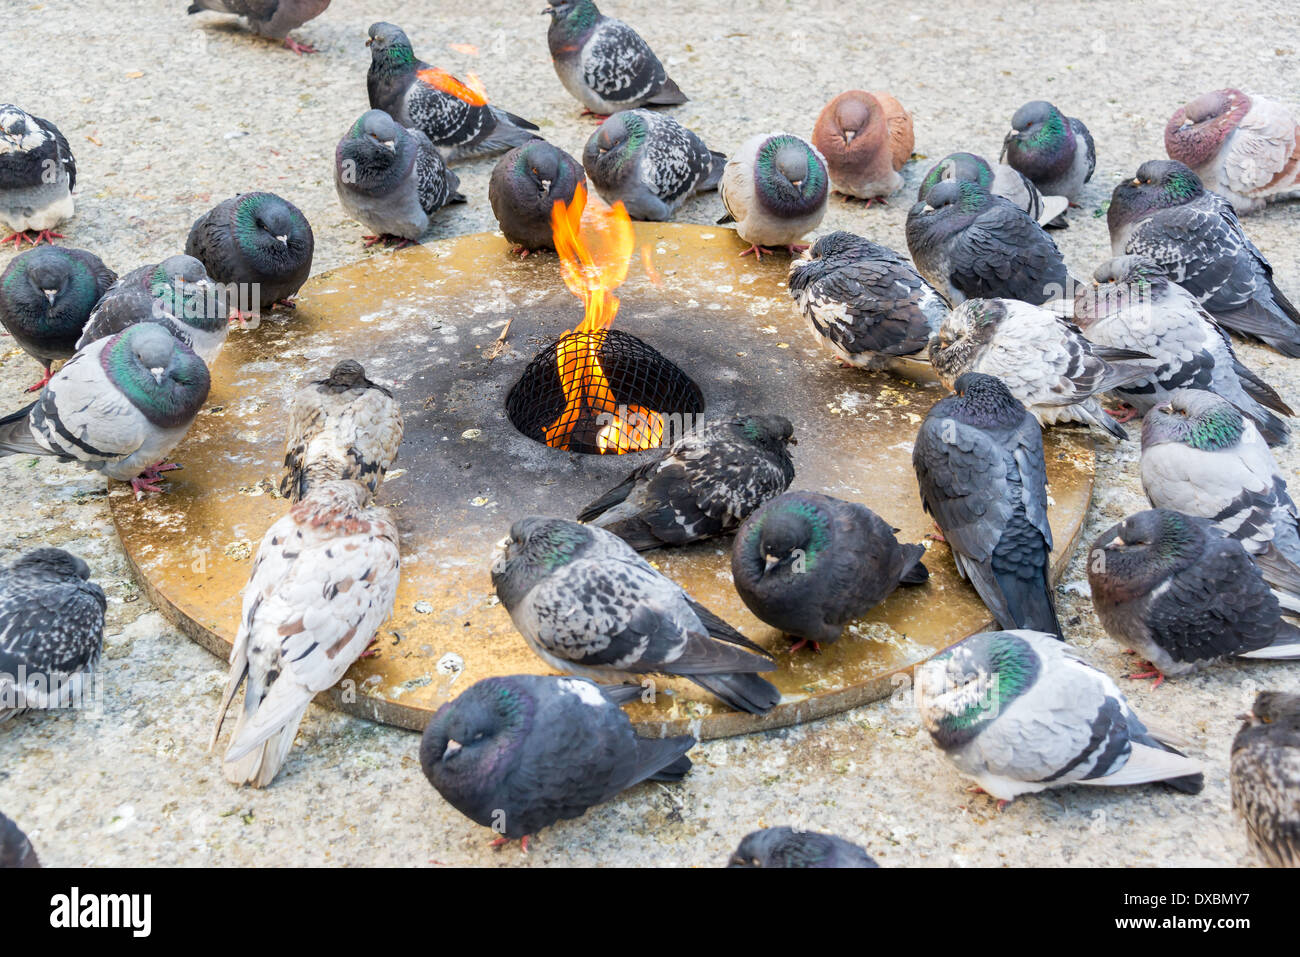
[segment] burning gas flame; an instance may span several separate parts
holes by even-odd
[[[470,73],[470,83],[466,84],[441,68],[430,68],[417,71],[417,77],[426,84],[440,91],[451,95],[473,106],[485,106],[488,101],[481,83],[476,76]]]
[[[663,439],[664,423],[660,413],[635,405],[620,407],[599,360],[599,348],[618,311],[619,300],[613,291],[625,280],[636,244],[630,218],[622,202],[610,207],[596,207],[585,225],[582,219],[587,196],[583,185],[578,185],[571,204],[556,200],[552,210],[553,237],[566,287],[584,303],[584,320],[561,338],[557,350],[557,364],[566,403],[557,420],[544,430],[547,445],[568,450],[575,431],[584,421],[604,424],[596,434],[595,444],[600,451],[618,453],[658,447]]]

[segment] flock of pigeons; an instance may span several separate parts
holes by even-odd
[[[925,174],[906,224],[907,256],[845,231],[800,243],[821,221],[832,189],[871,203],[897,193],[914,144],[911,115],[889,94],[845,91],[823,108],[811,136],[759,133],[726,158],[657,108],[686,101],[642,37],[586,0],[549,0],[549,46],[560,82],[601,122],[578,161],[537,136],[534,124],[489,104],[481,90],[417,59],[404,31],[386,22],[370,26],[369,105],[337,146],[334,175],[341,205],[385,244],[418,241],[441,206],[465,200],[449,163],[502,152],[488,194],[503,233],[523,255],[552,246],[551,209],[592,186],[637,219],[666,220],[694,193],[718,188],[727,216],[756,257],[786,246],[794,306],[840,363],[874,371],[925,360],[950,390],[921,423],[912,455],[923,502],[958,566],[1003,630],[971,636],[917,669],[916,700],[922,724],[949,759],[1001,805],[1019,795],[1067,784],[1115,786],[1158,781],[1192,794],[1202,789],[1201,766],[1133,712],[1115,682],[1067,645],[1049,582],[1050,527],[1041,426],[1073,421],[1123,439],[1122,420],[1143,414],[1141,479],[1154,509],[1128,517],[1092,544],[1087,567],[1096,611],[1109,635],[1150,663],[1143,676],[1159,682],[1233,658],[1300,658],[1300,516],[1269,448],[1288,440],[1288,404],[1235,356],[1229,330],[1300,357],[1300,319],[1237,216],[1300,195],[1298,121],[1282,104],[1228,89],[1196,97],[1166,127],[1167,160],[1149,160],[1115,189],[1107,212],[1114,255],[1087,284],[1074,279],[1046,228],[1066,228],[1070,205],[1097,165],[1086,125],[1040,100],[1016,110],[998,162],[953,152]],[[682,675],[736,709],[761,715],[778,705],[773,658],[655,569],[639,552],[731,535],[734,586],[755,615],[803,645],[829,643],[899,586],[926,582],[923,546],[897,542],[892,526],[865,506],[791,487],[793,425],[780,415],[745,415],[688,432],[570,520],[535,516],[515,521],[490,568],[497,595],[536,655],[565,676],[522,675],[482,680],[436,712],[420,743],[423,772],[449,803],[505,840],[522,839],[644,780],[681,780],[695,738],[643,739],[619,706],[644,694],[643,674]],[[0,105],[0,219],[22,251],[0,276],[0,322],[44,370],[34,403],[0,419],[0,453],[53,455],[154,493],[208,393],[212,364],[231,326],[291,302],[311,270],[313,231],[296,206],[268,192],[226,199],[192,225],[184,253],[118,276],[92,253],[52,245],[73,209],[74,156],[53,122]],[[391,612],[401,568],[396,525],[373,497],[402,442],[402,415],[392,394],[348,359],[294,397],[281,491],[292,507],[262,538],[249,581],[212,746],[239,686],[246,690],[222,764],[229,781],[265,787],[284,763],[308,704],[362,656]],[[0,573],[0,719],[72,699],[98,663],[107,603],[84,561],[56,548],[36,548]],[[1300,695],[1261,692],[1232,745],[1232,796],[1254,846],[1272,865],[1300,865]],[[774,827],[747,836],[730,860],[737,866],[875,866],[864,850],[831,835]],[[329,0],[202,0],[190,7],[244,15],[256,31],[307,53],[286,34],[326,8]],[[37,863],[26,836],[0,814],[0,865]],[[1120,416],[1099,405],[1104,393],[1126,404]]]

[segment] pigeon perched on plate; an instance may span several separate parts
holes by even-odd
[[[644,39],[625,22],[603,15],[592,0],[547,0],[549,6],[541,12],[552,17],[547,39],[556,73],[567,91],[584,106],[584,113],[607,117],[621,110],[649,106],[677,105],[688,101]]]
[[[324,481],[313,486],[262,538],[243,597],[242,612],[230,660],[230,672],[208,750],[213,749],[235,692],[247,680],[243,704],[222,764],[225,777],[232,783],[263,787],[270,784],[286,758],[312,697],[334,686],[364,652],[392,611],[399,579],[400,559],[397,529],[387,508],[365,505],[371,493],[356,481]]]
[[[0,456],[15,454],[51,455],[120,481],[129,481],[136,493],[160,491],[161,472],[180,467],[162,460],[183,439],[208,394],[211,379],[204,361],[157,323],[141,323],[109,338],[98,340],[81,349],[54,375],[35,402],[0,419]]]
[[[861,847],[835,835],[785,827],[771,827],[754,831],[745,836],[729,860],[728,868],[877,868],[877,864]]]
[[[1113,255],[1136,254],[1150,258],[1162,267],[1168,277],[1192,293],[1220,325],[1246,336],[1262,340],[1287,356],[1300,357],[1300,313],[1275,284],[1270,264],[1243,231],[1233,207],[1221,197],[1205,189],[1196,174],[1180,162],[1154,160],[1141,164],[1134,179],[1116,185],[1107,214]]]
[[[390,390],[368,379],[362,366],[350,358],[336,364],[327,378],[309,383],[295,394],[291,408],[285,446],[285,465],[287,473],[280,482],[280,493],[294,503],[300,500],[321,481],[348,479],[364,484],[373,495],[397,456],[404,432],[400,407]]]
[[[118,277],[94,254],[82,250],[51,246],[29,250],[13,258],[0,276],[0,323],[22,349],[40,362],[44,370],[43,378],[26,391],[37,391],[50,380],[52,362],[70,358],[95,305]]]
[[[601,686],[582,678],[526,675],[482,679],[439,708],[425,729],[420,746],[420,760],[425,776],[442,797],[467,817],[501,835],[493,844],[527,838],[560,820],[577,817],[643,781],[679,781],[692,765],[686,754],[697,742],[692,735],[653,739],[638,735],[619,704],[637,699],[643,692],[638,685]]]
[[[297,207],[271,192],[242,193],[220,203],[195,221],[188,235],[185,252],[201,261],[212,279],[226,286],[228,301],[237,290],[238,303],[229,304],[240,311],[266,309],[278,304],[289,304],[310,274],[314,247],[314,235],[305,217]]]
[[[592,184],[609,205],[622,201],[633,220],[669,221],[685,201],[697,193],[717,188],[726,162],[725,155],[710,150],[699,137],[672,118],[646,109],[619,111],[597,128],[588,140],[583,153],[583,166]]]
[[[754,254],[757,260],[771,247],[784,246],[793,254],[809,247],[797,241],[819,225],[825,213],[829,194],[828,175],[824,159],[811,143],[793,134],[770,133],[756,135],[746,140],[726,162],[719,188],[727,215],[719,220],[719,224],[735,222],[737,235],[750,245],[741,255]]]
[[[376,21],[368,30],[371,62],[367,76],[367,87],[370,108],[388,113],[401,126],[422,131],[448,162],[495,154],[526,143],[537,136],[535,124],[489,104],[481,89],[476,90],[445,71],[416,58],[410,40],[400,28],[390,23]]]
[[[327,9],[331,0],[194,0],[186,11],[191,15],[205,10],[242,16],[254,32],[261,36],[282,42],[284,46],[299,55],[319,53],[312,45],[299,43],[288,37],[288,33],[320,15]]]
[[[1226,535],[1241,541],[1287,608],[1300,611],[1300,513],[1289,495],[1286,482],[1266,444],[1255,426],[1225,399],[1203,390],[1179,389],[1165,402],[1148,411],[1142,430],[1141,477],[1147,497],[1155,507],[1172,509],[1213,521]]]
[[[1300,116],[1283,102],[1229,88],[1201,94],[1174,113],[1165,129],[1165,147],[1170,158],[1184,163],[1197,174],[1206,188],[1226,198],[1240,215],[1262,209],[1266,203],[1300,198]]]
[[[27,835],[10,819],[0,812],[0,869],[13,868],[37,868],[41,867],[38,857]]]
[[[1065,226],[1063,214],[1068,207],[1068,200],[1062,196],[1044,196],[1029,178],[1006,164],[991,164],[981,156],[966,152],[956,152],[946,156],[928,170],[918,189],[917,200],[925,201],[930,190],[941,181],[973,182],[995,195],[1005,198],[1023,210],[1043,227]]]
[[[67,140],[53,123],[34,116],[11,104],[0,104],[0,225],[13,231],[0,244],[13,242],[17,249],[25,239],[35,245],[64,237],[53,229],[74,215],[75,205],[71,194],[76,184],[76,165]]]
[[[1041,100],[1027,103],[1017,110],[1012,119],[1012,129],[1004,139],[1001,159],[1030,179],[1043,194],[1065,196],[1071,203],[1077,200],[1084,184],[1090,180],[1097,164],[1094,140],[1086,127],[1078,118],[1064,116],[1053,104]]]
[[[812,142],[825,160],[833,188],[841,193],[871,202],[875,200],[882,201],[903,187],[903,179],[899,172],[910,159],[915,142],[912,117],[893,96],[887,93],[850,90],[835,96],[821,111],[814,126]]]
[[[210,368],[217,358],[229,332],[229,309],[223,289],[211,281],[202,263],[189,255],[175,255],[159,263],[142,266],[120,278],[96,304],[76,346],[79,350],[94,341],[114,335],[137,323],[152,322],[160,324],[179,340],[189,346]]]
[[[428,229],[432,216],[445,205],[464,202],[458,177],[446,167],[441,155],[422,131],[402,127],[383,111],[372,109],[361,116],[338,144],[335,155],[335,187],[341,204],[348,214],[374,231],[374,235],[365,237],[367,247],[381,241],[397,240],[402,245],[418,240]]]
[[[1258,695],[1231,745],[1230,778],[1232,808],[1245,820],[1250,844],[1271,867],[1300,867],[1300,695],[1265,690]]]
[[[893,250],[851,233],[838,231],[819,238],[802,257],[791,261],[788,286],[799,312],[805,317],[815,338],[833,352],[843,363],[868,370],[895,368],[904,357],[916,356],[924,360],[923,352],[949,311],[947,304],[906,259]]]
[[[1047,510],[1046,473],[1040,425],[997,377],[966,372],[953,384],[957,394],[935,404],[920,427],[913,449],[913,463],[925,511],[933,517],[951,550],[958,572],[969,581],[1003,628],[1025,627],[1062,636],[1049,580],[1052,537]]]
[[[1128,677],[1156,677],[1158,685],[1165,677],[1192,673],[1228,657],[1275,660],[1300,658],[1300,628],[1282,619],[1278,601],[1239,541],[1227,537],[1209,521],[1165,508],[1136,513],[1098,536],[1088,555],[1088,574],[1093,603],[1099,619],[1110,636],[1151,663],[1152,671]]]
[[[1126,431],[1103,410],[1095,396],[1148,375],[1154,363],[1144,353],[1091,343],[1072,324],[1044,308],[1009,299],[971,299],[963,302],[945,318],[929,348],[930,364],[943,383],[951,389],[962,373],[974,372],[997,376],[1043,425],[1078,421],[1102,429],[1118,439],[1126,438]]]
[[[670,545],[683,545],[733,532],[754,509],[788,489],[796,473],[787,447],[794,443],[792,422],[780,415],[755,415],[714,422],[686,433],[656,458],[633,469],[624,480],[584,508],[577,519],[609,530],[639,551]]]
[[[922,561],[926,549],[920,544],[899,544],[893,528],[865,505],[811,492],[787,492],[763,504],[744,521],[736,535],[732,550],[731,567],[735,588],[746,605],[761,621],[799,639],[792,651],[810,642],[815,647],[838,640],[844,628],[883,601],[901,584],[920,584],[929,578]]]
[[[1027,629],[975,634],[917,667],[915,699],[923,726],[951,763],[1002,805],[1021,795],[1064,785],[1123,786],[1161,781],[1184,793],[1200,793],[1204,784],[1201,765],[1173,748],[1163,733],[1148,729],[1110,677],[1083,661],[1076,650],[1051,636]]]
[[[43,547],[27,552],[0,573],[0,722],[29,709],[84,707],[89,696],[88,679],[98,665],[102,649],[106,599],[101,587],[89,581],[90,570],[85,561],[61,549]]]
[[[777,668],[768,653],[687,595],[679,586],[653,568],[620,538],[603,529],[561,519],[534,517],[516,521],[492,564],[492,579],[499,599],[534,652],[552,668],[606,682],[655,673],[682,676],[718,696],[730,707],[758,715],[770,711],[781,698],[777,689],[756,674]]]
[[[1285,441],[1291,429],[1269,409],[1288,415],[1295,414],[1279,395],[1236,357],[1229,338],[1186,289],[1168,280],[1160,267],[1147,258],[1128,255],[1111,260],[1095,270],[1095,286],[1076,292],[1074,320],[1090,341],[1102,346],[1148,354],[1158,361],[1149,374],[1111,391],[1140,414],[1165,401],[1176,388],[1207,389],[1225,398],[1253,420],[1271,446]]]
[[[920,274],[955,307],[968,298],[1008,298],[1037,305],[1073,295],[1073,280],[1054,241],[1033,218],[1013,202],[992,194],[974,182],[954,181],[940,182],[910,209],[906,224],[907,246]]]
[[[586,174],[581,164],[566,152],[539,138],[507,152],[494,168],[489,181],[488,194],[493,213],[506,239],[515,245],[515,251],[526,257],[531,250],[554,249],[552,214],[555,202],[563,202],[571,208],[579,187],[583,187],[584,206]],[[581,216],[581,205],[574,215]]]

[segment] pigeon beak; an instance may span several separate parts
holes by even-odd
[[[927,203],[923,206],[922,213],[929,213],[934,211],[934,208]]]
[[[1141,179],[1135,178],[1131,181],[1131,185],[1135,187],[1140,187],[1142,184]]]
[[[780,559],[777,557],[769,554],[765,556],[765,561],[764,574],[769,573],[773,567],[779,563]]]
[[[383,147],[391,152],[395,152],[395,140],[380,141]]]
[[[508,558],[508,552],[511,541],[510,537],[506,536],[495,544],[492,555],[491,572],[496,574],[503,570]]]
[[[371,46],[373,42],[373,38],[368,38],[364,45],[367,47],[371,47]]]
[[[462,745],[453,739],[449,739],[442,758],[444,762],[449,759],[462,750]]]
[[[280,242],[287,247],[287,235],[278,235],[274,238]]]
[[[551,186],[551,180],[547,179],[542,179],[541,184],[543,192],[548,192]]]
[[[797,189],[801,188],[803,181],[802,179],[798,180],[792,180],[791,184]]]
[[[52,306],[57,295],[58,290],[48,289],[41,290]]]
[[[163,376],[166,370],[162,367],[153,367],[148,370],[158,384],[161,384]]]
[[[846,145],[850,145],[855,137],[856,135],[856,131],[850,130],[845,130],[843,133],[843,137]]]
[[[1185,119],[1179,128],[1180,132],[1190,128],[1194,125],[1191,120]]]
[[[549,6],[538,13],[541,15],[549,15],[553,16],[555,13],[555,9]]]

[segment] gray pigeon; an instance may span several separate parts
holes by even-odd
[[[1063,636],[1056,612],[1049,578],[1052,537],[1047,511],[1046,473],[1040,425],[997,377],[966,372],[953,384],[957,394],[935,404],[920,427],[913,449],[913,463],[925,511],[932,516],[948,544],[959,573],[970,582],[1003,628],[1031,628]]]
[[[588,177],[605,202],[611,205],[621,200],[634,220],[669,221],[685,201],[697,193],[718,188],[726,161],[725,155],[709,150],[700,137],[670,117],[644,109],[622,111],[612,116],[594,131],[584,148],[583,164]]]
[[[54,375],[35,402],[0,419],[0,456],[14,454],[52,455],[120,481],[129,481],[137,494],[159,490],[160,472],[180,467],[161,461],[183,439],[207,396],[211,380],[202,359],[157,323],[140,323],[110,338],[98,340],[79,351]]]
[[[1065,225],[1063,214],[1068,206],[1068,200],[1062,196],[1044,196],[1027,176],[1005,164],[991,164],[981,156],[966,152],[956,152],[944,157],[927,172],[918,188],[917,199],[925,202],[930,190],[941,181],[973,182],[995,195],[1005,198],[1023,210],[1042,226],[1049,228]]]
[[[1158,361],[1148,375],[1111,390],[1140,415],[1165,400],[1177,388],[1197,388],[1216,392],[1252,419],[1271,446],[1285,441],[1291,429],[1269,409],[1291,416],[1295,414],[1276,392],[1238,359],[1226,334],[1187,290],[1167,279],[1159,266],[1144,257],[1123,255],[1096,269],[1094,287],[1077,291],[1073,318],[1090,341],[1101,346],[1148,354]]]
[[[1156,686],[1167,676],[1189,674],[1230,656],[1265,660],[1300,658],[1300,629],[1282,619],[1278,602],[1240,542],[1227,537],[1209,521],[1164,508],[1135,514],[1099,535],[1089,553],[1088,574],[1095,611],[1110,636],[1151,663],[1152,671],[1128,677],[1156,677]]]
[[[637,734],[619,704],[637,699],[643,692],[639,685],[603,686],[575,677],[514,675],[482,679],[439,708],[425,729],[420,746],[420,763],[427,779],[445,800],[466,816],[500,835],[494,845],[520,838],[526,852],[528,837],[560,820],[574,818],[643,781],[679,781],[692,767],[686,752],[696,744],[695,737],[645,738]]]
[[[1258,429],[1225,399],[1203,390],[1180,389],[1146,415],[1142,433],[1141,476],[1146,495],[1155,508],[1168,508],[1211,520],[1223,533],[1241,542],[1289,610],[1300,610],[1300,514],[1289,495],[1286,482]]]
[[[80,349],[97,340],[114,335],[137,323],[152,322],[160,324],[179,340],[189,346],[210,368],[215,362],[229,333],[229,311],[224,290],[211,281],[202,263],[189,255],[176,255],[156,264],[142,266],[119,279],[96,305],[76,345]]]
[[[400,126],[422,131],[448,162],[494,154],[519,146],[536,137],[537,125],[489,104],[481,92],[475,91],[450,74],[416,58],[410,40],[400,28],[390,23],[378,22],[370,25],[368,42],[372,58],[367,77],[367,87],[370,108],[388,113]]]
[[[534,517],[516,521],[492,564],[492,578],[497,595],[534,652],[552,668],[606,682],[653,673],[680,675],[718,696],[730,707],[758,715],[768,712],[781,700],[778,690],[755,673],[776,670],[769,654],[687,595],[680,587],[657,571],[621,539],[603,529],[560,519]]]
[[[348,214],[374,231],[374,235],[364,237],[367,246],[382,241],[395,241],[404,246],[419,239],[430,226],[430,217],[446,204],[465,202],[456,173],[447,169],[442,157],[422,131],[402,127],[383,111],[372,109],[361,116],[337,145],[335,156],[335,186],[340,202]]]
[[[637,467],[621,482],[580,511],[578,520],[602,527],[640,551],[668,545],[681,545],[730,533],[758,506],[787,490],[796,473],[787,446],[795,443],[791,421],[780,415],[755,415],[714,422],[685,434],[657,457]]]
[[[0,276],[0,323],[21,348],[40,362],[44,370],[42,379],[26,391],[37,391],[50,380],[52,362],[70,358],[95,305],[118,277],[96,256],[86,251],[52,246],[28,250],[13,258]]]
[[[858,619],[884,600],[901,584],[921,584],[929,578],[922,561],[926,549],[920,544],[899,544],[892,527],[864,505],[810,492],[787,492],[763,504],[744,521],[736,535],[730,565],[736,590],[749,609],[762,621],[798,639],[792,652],[810,642],[815,647],[838,640],[845,626]]]
[[[186,11],[191,15],[205,10],[242,16],[254,32],[261,36],[282,42],[284,46],[299,55],[319,53],[312,45],[299,43],[286,36],[289,32],[322,14],[329,5],[330,0],[195,0]]]
[[[949,389],[965,371],[997,376],[1043,425],[1065,422],[1080,422],[1097,427],[1120,439],[1127,437],[1124,429],[1103,411],[1095,396],[1149,374],[1153,362],[1144,353],[1094,344],[1082,336],[1077,328],[1047,309],[1008,299],[972,299],[964,301],[944,320],[929,349],[931,366]]]
[[[37,868],[41,867],[38,857],[27,835],[10,819],[0,812],[0,869],[15,868]]]
[[[74,215],[75,205],[71,194],[76,184],[76,165],[67,140],[53,123],[34,116],[11,104],[0,104],[0,224],[13,231],[0,244],[12,242],[17,249],[25,239],[35,245],[64,237],[53,229]]]
[[[581,165],[566,152],[543,140],[536,139],[505,154],[494,168],[489,181],[488,196],[494,214],[505,238],[516,246],[515,251],[525,257],[533,250],[554,249],[552,215],[556,201],[572,205],[579,187],[583,187],[583,204],[585,200],[586,175]]]
[[[1173,748],[1161,733],[1150,730],[1134,712],[1112,679],[1083,661],[1076,650],[1046,634],[1023,629],[974,634],[917,668],[915,698],[922,725],[952,764],[1003,805],[1020,795],[1066,785],[1122,786],[1161,781],[1184,793],[1200,793],[1204,784],[1201,765]]]
[[[797,241],[818,226],[825,214],[829,195],[829,179],[825,160],[810,142],[792,134],[769,133],[755,135],[744,142],[726,163],[718,189],[727,213],[717,223],[735,222],[737,235],[750,245],[741,255],[754,254],[757,260],[772,247],[786,247],[792,255],[809,247]]]
[[[802,257],[791,261],[788,285],[798,311],[805,317],[815,338],[848,365],[873,371],[895,367],[901,357],[925,358],[923,352],[949,311],[946,303],[916,271],[912,264],[889,248],[842,230],[819,238]]]
[[[101,587],[89,581],[90,569],[84,560],[58,548],[39,548],[28,552],[0,573],[0,722],[29,709],[83,707],[89,694],[88,679],[98,665],[102,649],[106,599]]]
[[[674,105],[684,103],[687,99],[645,41],[626,23],[603,15],[592,0],[547,0],[549,6],[541,12],[553,18],[546,37],[557,75],[567,91],[585,107],[582,113],[605,117],[622,110],[654,105]]]
[[[1090,180],[1097,164],[1094,140],[1086,127],[1078,118],[1064,116],[1053,104],[1040,100],[1027,103],[1017,110],[1012,119],[1012,129],[1004,139],[1001,158],[1013,168],[1028,177],[1043,194],[1065,196],[1071,203],[1077,200],[1084,184]]]
[[[1300,695],[1266,690],[1258,694],[1231,746],[1230,779],[1232,808],[1244,819],[1251,845],[1271,867],[1300,867]]]
[[[1152,160],[1140,166],[1134,179],[1116,185],[1107,214],[1113,255],[1138,254],[1157,262],[1168,277],[1192,293],[1220,325],[1240,334],[1262,340],[1287,356],[1300,357],[1300,312],[1274,283],[1271,265],[1243,231],[1232,205],[1216,194],[1205,190],[1198,176],[1181,162]]]
[[[754,831],[745,836],[729,860],[728,868],[877,868],[877,864],[861,847],[835,835],[784,827],[771,827]]]
[[[256,192],[239,194],[220,203],[195,221],[188,235],[185,252],[199,260],[213,280],[227,287],[227,300],[232,310],[232,318],[240,318],[242,313],[268,309],[275,305],[293,306],[291,301],[310,274],[314,248],[314,235],[305,217],[297,207],[275,194]]]
[[[1035,305],[1073,296],[1073,280],[1054,241],[1025,211],[1007,199],[992,194],[976,183],[955,181],[939,182],[909,212],[906,224],[907,247],[921,275],[955,307],[968,298],[1003,298],[1020,300]]]

